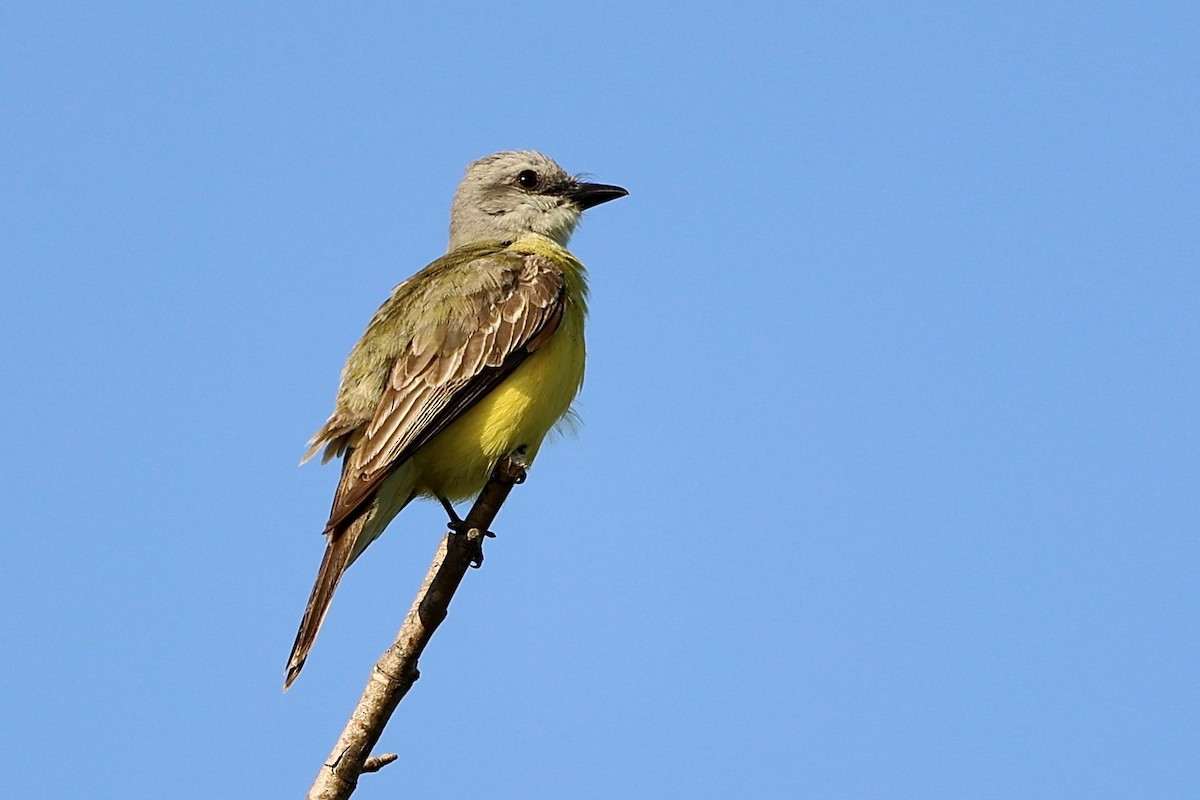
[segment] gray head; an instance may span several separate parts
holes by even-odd
[[[541,234],[565,246],[583,211],[598,204],[626,195],[628,191],[616,186],[582,182],[570,175],[551,159],[535,151],[502,151],[483,158],[469,165],[453,201],[450,229],[450,249],[474,242],[510,239],[525,233]]]

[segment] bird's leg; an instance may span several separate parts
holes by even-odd
[[[449,517],[448,526],[450,530],[456,533],[465,533],[464,527],[465,523],[463,519],[459,517],[451,502],[446,498],[440,495],[436,497],[445,510]]]
[[[465,520],[459,517],[451,502],[445,497],[438,496],[438,499],[449,516],[448,527],[451,531],[457,534],[464,534],[468,532]],[[495,538],[495,534],[490,531],[484,531],[484,536],[491,538]]]
[[[498,477],[513,484],[519,484],[525,482],[528,465],[528,445],[521,445],[505,457],[499,460],[494,468],[494,479]],[[448,527],[453,535],[468,535],[472,530],[464,519],[460,518],[448,498],[440,495],[435,495],[449,516]],[[485,529],[472,544],[471,566],[475,568],[481,567],[484,559],[482,543],[484,538],[496,538],[496,533]]]

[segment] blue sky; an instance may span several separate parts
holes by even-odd
[[[0,595],[0,755],[12,797],[301,797],[409,604],[443,529],[437,506],[411,507],[348,574],[302,677],[281,695],[284,662],[317,565],[336,468],[294,465],[329,411],[342,359],[390,288],[443,251],[451,192],[468,161],[500,148],[536,148],[631,195],[590,212],[572,245],[593,275],[588,367],[579,435],[548,448],[499,516],[485,568],[468,576],[382,744],[401,762],[363,780],[355,797],[672,798],[1186,797],[1200,793],[1200,594],[1200,422],[1200,113],[1200,12],[1187,3],[630,5],[510,3],[421,10],[393,5],[41,4],[0,10],[0,338],[4,499],[8,533]]]

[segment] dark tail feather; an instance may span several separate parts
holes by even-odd
[[[351,555],[366,518],[363,514],[341,533],[331,536],[321,564],[289,658],[283,690],[288,690],[299,674],[323,622],[340,579],[351,561]]]

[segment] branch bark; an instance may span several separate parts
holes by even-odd
[[[417,662],[436,629],[447,615],[449,603],[474,559],[482,560],[482,541],[513,486],[525,480],[525,465],[513,458],[501,458],[464,521],[464,534],[447,534],[442,541],[412,606],[393,643],[376,662],[362,695],[329,757],[320,770],[307,796],[308,800],[346,800],[352,793],[362,772],[379,770],[396,758],[391,754],[369,757],[393,712],[419,676]]]

